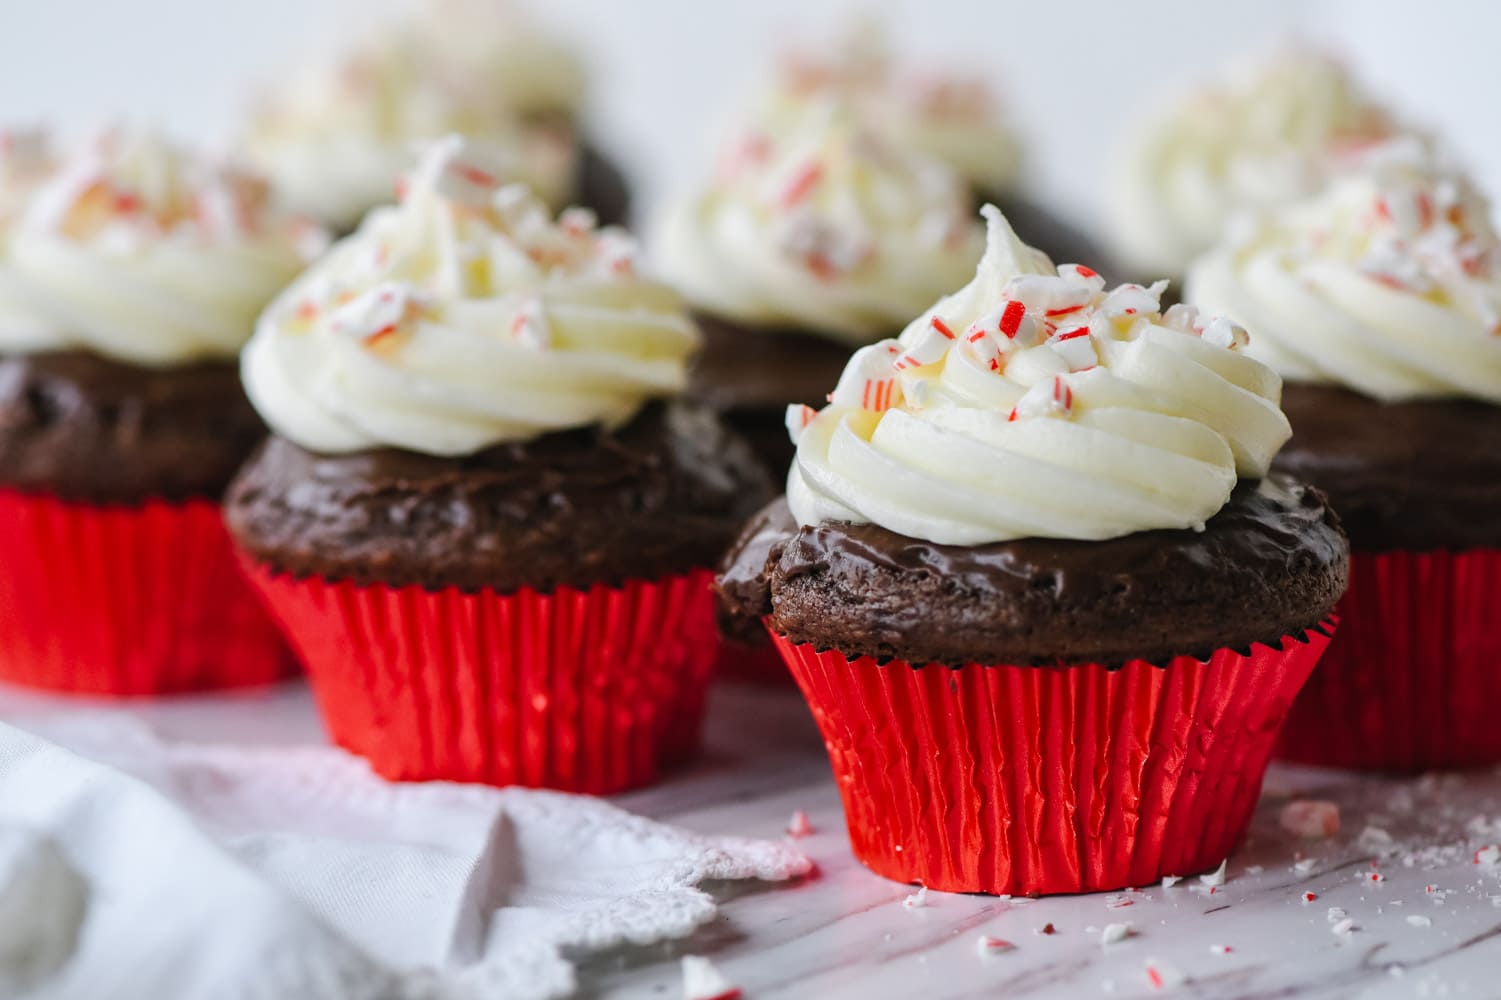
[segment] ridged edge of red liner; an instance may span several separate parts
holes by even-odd
[[[1137,660],[1113,670],[1099,665],[1052,667],[972,664],[956,668],[889,663],[798,645],[772,631],[823,733],[843,801],[853,850],[860,862],[887,878],[946,891],[1033,895],[1115,890],[1214,868],[1237,846],[1250,821],[1271,752],[1287,710],[1329,641],[1333,620],[1271,646],[1256,643],[1246,653],[1224,648],[1205,659],[1178,657],[1161,666]]]
[[[369,760],[377,773],[394,780],[445,780],[540,787],[593,794],[620,792],[656,780],[660,766],[692,753],[698,746],[705,692],[718,647],[708,569],[662,579],[547,593],[437,590],[291,577],[247,560],[247,571],[302,656],[333,740]]]
[[[296,674],[296,663],[242,574],[218,504],[204,499],[173,503],[152,499],[135,506],[89,505],[47,496],[0,489],[0,680],[35,688],[71,693],[134,697],[266,685]]]
[[[1279,756],[1302,763],[1345,768],[1407,773],[1501,763],[1501,726],[1496,723],[1494,707],[1501,698],[1501,550],[1481,549],[1462,551],[1352,553],[1349,588],[1337,607],[1343,624],[1316,673],[1292,709],[1278,751]]]

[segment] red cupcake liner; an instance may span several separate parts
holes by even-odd
[[[394,780],[444,780],[541,787],[602,795],[649,784],[663,765],[697,746],[705,691],[718,648],[709,571],[701,570],[657,580],[541,593],[527,589],[507,594],[383,586],[311,578],[299,580],[254,563],[248,571],[305,663],[326,724],[336,743],[368,759],[377,773]]]
[[[1496,724],[1494,707],[1501,698],[1501,550],[1462,551],[1353,553],[1349,587],[1337,608],[1342,624],[1317,672],[1292,709],[1278,751],[1282,757],[1302,763],[1400,773],[1501,763],[1501,727]]]
[[[1271,647],[1256,643],[1247,654],[1224,648],[1205,660],[1179,656],[1162,667],[1138,660],[1112,671],[1098,665],[1059,667],[885,664],[801,645],[773,634],[813,711],[826,743],[843,800],[853,851],[863,864],[887,878],[946,891],[1033,895],[1121,889],[1214,868],[1238,845],[1250,820],[1282,720],[1326,645],[1332,622]]]
[[[241,574],[218,504],[201,500],[173,503],[153,500],[134,507],[99,506],[0,489],[0,680],[49,690],[100,695],[143,696],[268,684],[297,672],[289,650]]]

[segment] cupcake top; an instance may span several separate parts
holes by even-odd
[[[438,456],[465,455],[496,444],[594,424],[622,426],[650,399],[680,392],[699,337],[675,292],[636,273],[634,240],[617,228],[596,229],[591,212],[570,208],[554,223],[542,204],[521,185],[503,186],[485,146],[452,135],[429,148],[406,185],[402,202],[372,211],[356,233],[339,243],[280,296],[264,314],[242,360],[247,392],[272,429],[311,451],[336,454],[388,446]]]
[[[246,140],[251,153],[277,181],[295,206],[347,230],[370,208],[385,202],[419,144],[456,132],[486,143],[508,179],[528,184],[552,207],[562,206],[571,195],[579,152],[567,120],[582,95],[582,74],[576,61],[499,0],[446,0],[432,4],[428,15],[392,21],[357,39],[348,51],[311,63],[266,96]]]
[[[1190,269],[1188,293],[1191,300],[1232,314],[1254,333],[1256,354],[1289,380],[1339,385],[1382,401],[1464,396],[1501,404],[1501,246],[1490,220],[1490,207],[1463,176],[1443,164],[1415,140],[1398,140],[1368,154],[1360,171],[1343,177],[1317,197],[1242,221],[1219,247],[1202,258]]]
[[[20,172],[34,185],[25,197],[7,201],[0,216],[0,353],[82,350],[145,366],[175,366],[199,360],[233,358],[249,336],[259,311],[324,243],[319,227],[280,211],[262,177],[178,147],[149,131],[114,130],[97,136],[56,164],[35,147],[24,154],[25,166],[5,164],[0,170]]]
[[[855,21],[843,38],[815,50],[792,48],[785,52],[761,111],[772,121],[782,117],[799,117],[807,107],[833,97],[853,104],[872,127],[879,130],[895,145],[937,158],[958,172],[972,188],[992,195],[1012,189],[1018,180],[1022,158],[1019,139],[1001,111],[993,91],[982,75],[955,72],[950,59],[931,64],[903,63],[894,57],[878,21],[865,19]]]
[[[970,196],[959,176],[938,161],[887,142],[869,128],[848,104],[827,100],[774,124],[786,131],[770,131],[758,124],[747,128],[729,143],[716,177],[705,190],[670,207],[661,236],[663,269],[697,308],[714,315],[756,326],[808,332],[855,346],[891,332],[935,296],[963,279],[981,253],[984,238],[970,216]]]
[[[1113,237],[1129,264],[1151,273],[1180,273],[1193,257],[1218,240],[1228,219],[1240,209],[1285,203],[1316,191],[1340,167],[1345,155],[1392,135],[1395,124],[1334,58],[1310,48],[1296,45],[1265,59],[1238,64],[1224,78],[1187,95],[1135,129],[1118,159],[1108,199]]]
[[[1224,319],[1208,320],[1188,305],[1158,311],[1163,282],[1150,288],[1129,284],[1107,291],[1102,278],[1083,265],[1052,266],[1047,257],[1020,242],[999,211],[987,205],[988,248],[972,282],[913,321],[900,337],[857,350],[824,409],[792,407],[787,418],[799,451],[786,488],[790,512],[802,526],[829,521],[873,523],[902,535],[948,545],[977,545],[1026,537],[1099,540],[1152,529],[1200,528],[1226,503],[1239,477],[1260,478],[1291,431],[1278,405],[1282,381],[1273,371],[1245,354],[1246,332]]]

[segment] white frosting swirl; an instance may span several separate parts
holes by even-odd
[[[1361,172],[1345,176],[1316,198],[1243,221],[1228,240],[1191,267],[1187,292],[1190,300],[1232,315],[1254,333],[1254,353],[1290,380],[1340,384],[1382,401],[1465,396],[1501,404],[1501,244],[1490,222],[1490,207],[1460,175],[1441,165],[1416,142],[1405,139],[1370,153]]]
[[[1115,162],[1107,199],[1107,221],[1118,252],[1128,265],[1148,274],[1181,274],[1187,263],[1218,240],[1227,221],[1240,210],[1282,204],[1315,192],[1340,168],[1345,154],[1391,135],[1393,123],[1335,59],[1299,45],[1274,54],[1273,58],[1236,65],[1223,80],[1188,95],[1132,129]]]
[[[523,120],[527,112],[570,112],[582,92],[582,75],[575,60],[544,37],[520,28],[506,5],[484,0],[449,0],[434,4],[429,17],[394,21],[379,33],[363,38],[338,59],[311,64],[267,96],[247,138],[250,153],[274,177],[291,204],[338,227],[349,229],[371,208],[390,200],[395,182],[422,143],[456,132],[490,144],[492,158],[505,157],[505,178],[529,185],[553,207],[563,205],[572,193],[578,153],[573,130],[566,120]]]
[[[571,208],[554,225],[542,205],[521,185],[501,187],[483,150],[454,135],[436,144],[422,159],[399,205],[378,209],[266,310],[243,357],[244,382],[252,401],[273,430],[315,452],[340,453],[387,446],[436,455],[463,455],[495,444],[597,423],[614,426],[628,421],[649,399],[674,394],[685,385],[687,361],[699,339],[677,295],[664,285],[636,275],[634,242],[619,229],[596,230],[591,212]]]
[[[969,194],[957,176],[940,162],[891,147],[864,126],[846,105],[828,103],[812,108],[786,136],[751,129],[732,141],[715,182],[704,192],[670,207],[661,233],[660,254],[664,271],[698,308],[751,325],[800,329],[853,345],[867,342],[898,329],[914,312],[968,275],[981,252],[984,237],[971,219]]]
[[[279,212],[262,178],[182,150],[147,132],[112,131],[90,140],[31,191],[7,239],[0,274],[0,351],[25,352],[81,348],[138,365],[167,366],[202,358],[233,358],[250,335],[258,312],[325,243],[319,227]]]
[[[975,545],[1030,536],[1098,540],[1151,529],[1199,528],[1224,505],[1239,476],[1261,477],[1291,431],[1279,407],[1281,381],[1274,372],[1240,352],[1246,333],[1223,319],[1207,321],[1188,305],[1157,312],[1161,288],[1124,285],[1106,293],[1103,278],[1077,264],[1053,268],[1045,256],[1021,243],[996,208],[986,206],[990,243],[973,281],[914,321],[899,338],[858,350],[823,411],[792,407],[788,424],[799,447],[786,492],[791,512],[805,526],[828,520],[876,523],[895,532],[941,544]]]
[[[975,189],[993,195],[1009,190],[1017,184],[1022,160],[1020,139],[998,108],[995,96],[983,75],[956,73],[950,59],[934,65],[905,64],[894,58],[882,27],[875,19],[856,19],[842,38],[816,49],[790,49],[784,53],[777,75],[760,111],[769,121],[802,116],[810,103],[817,104],[832,96],[857,108],[871,128],[879,130],[893,145],[922,153],[947,163]]]

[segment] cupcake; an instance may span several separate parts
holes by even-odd
[[[404,16],[375,24],[340,53],[315,60],[263,96],[246,138],[247,148],[299,209],[315,215],[343,234],[352,230],[367,210],[387,202],[420,143],[458,132],[485,146],[503,181],[526,183],[554,209],[570,204],[585,204],[606,222],[624,222],[629,201],[621,173],[582,135],[579,116],[586,88],[583,70],[573,52],[545,33],[515,6],[501,0],[435,0]]]
[[[1283,716],[1328,641],[1330,610],[1346,582],[1348,546],[1319,493],[1266,470],[1290,431],[1278,405],[1279,377],[1244,353],[1244,331],[1182,305],[1158,312],[1159,286],[1124,285],[1107,292],[1100,276],[1079,264],[1058,267],[1020,242],[997,210],[988,208],[989,246],[973,282],[914,320],[899,338],[857,350],[824,409],[789,413],[798,452],[785,495],[754,519],[729,557],[718,586],[732,614],[763,619],[809,702],[829,750],[857,858],[881,875],[942,890],[1032,894],[1122,889],[1218,866],[1246,830]]]
[[[1411,771],[1501,762],[1501,738],[1487,708],[1501,693],[1501,630],[1501,527],[1493,513],[1501,496],[1501,250],[1487,204],[1466,180],[1409,140],[1372,152],[1362,170],[1340,179],[1321,195],[1249,221],[1191,268],[1188,291],[1193,301],[1231,313],[1252,331],[1252,351],[1288,380],[1283,403],[1295,433],[1277,465],[1325,490],[1348,531],[1353,551],[1350,590],[1340,604],[1341,633],[1290,717],[1281,752],[1292,760],[1336,766]]]
[[[424,154],[397,205],[379,209],[287,289],[264,314],[242,358],[245,388],[275,434],[239,475],[229,494],[229,522],[257,584],[305,662],[332,737],[392,779],[444,779],[607,793],[650,782],[662,762],[691,748],[716,647],[711,567],[745,519],[772,491],[752,452],[707,413],[676,402],[699,337],[675,292],[636,273],[634,244],[622,230],[597,228],[587,210],[569,209],[556,221],[522,186],[497,186],[483,147],[453,135]]]
[[[910,316],[970,274],[984,246],[962,179],[942,162],[889,143],[846,103],[832,100],[809,105],[801,116],[779,119],[784,132],[767,132],[754,123],[730,139],[714,178],[704,189],[670,204],[660,227],[658,253],[663,272],[689,300],[705,333],[705,347],[693,370],[690,392],[756,445],[768,468],[780,476],[793,454],[783,423],[787,404],[821,401],[853,348],[896,334]]]
[[[219,505],[228,482],[266,432],[240,389],[234,360],[262,308],[298,271],[321,235],[315,227],[280,213],[261,178],[188,152],[145,132],[107,132],[57,163],[36,140],[4,144],[0,253],[0,648],[0,679],[44,688],[102,694],[141,695],[269,682],[290,671],[290,657],[237,569]]]
[[[854,20],[842,36],[808,49],[793,46],[784,51],[758,113],[770,122],[802,116],[808,106],[833,98],[853,104],[869,124],[894,145],[942,160],[958,173],[972,192],[975,206],[996,202],[1023,236],[1050,253],[1069,260],[1096,259],[1094,244],[1073,227],[1025,196],[1025,163],[1021,139],[985,76],[955,71],[953,59],[944,59],[941,66],[897,59],[878,20],[867,17]]]
[[[1113,158],[1106,208],[1114,254],[1130,277],[1166,274],[1180,279],[1191,261],[1219,240],[1228,221],[1239,211],[1285,204],[1316,192],[1351,154],[1391,136],[1396,127],[1392,119],[1334,58],[1301,44],[1235,65],[1225,76],[1169,103],[1132,128],[1126,143]]]

